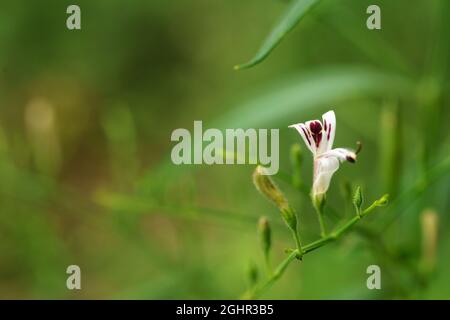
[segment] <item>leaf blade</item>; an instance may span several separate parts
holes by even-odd
[[[234,66],[235,70],[250,68],[262,62],[278,45],[282,40],[300,21],[314,6],[320,2],[320,0],[295,0],[278,23],[272,30],[254,57],[249,62]]]
[[[253,98],[243,102],[214,121],[213,125],[218,128],[239,127],[261,127],[278,124],[294,115],[310,110],[315,107],[334,104],[345,99],[362,95],[374,95],[381,96],[388,94],[397,97],[407,97],[414,85],[411,79],[397,73],[385,72],[363,65],[343,65],[341,66],[331,66],[307,70],[270,83],[270,87],[260,88],[260,92]]]

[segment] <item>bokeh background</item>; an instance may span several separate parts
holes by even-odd
[[[277,210],[256,191],[250,179],[254,166],[175,166],[170,162],[171,132],[177,128],[193,129],[193,120],[203,120],[204,127],[237,128],[280,128],[280,173],[275,179],[298,211],[304,243],[318,239],[319,228],[309,199],[290,183],[292,172],[310,187],[312,158],[304,147],[302,168],[291,166],[289,149],[301,139],[288,125],[319,117],[332,107],[337,115],[336,146],[352,147],[358,139],[365,145],[356,165],[344,164],[332,181],[328,201],[327,225],[330,229],[354,215],[349,197],[356,184],[363,187],[366,206],[385,193],[391,194],[390,206],[378,209],[341,240],[307,255],[302,263],[294,262],[283,277],[262,297],[278,299],[333,299],[450,298],[450,215],[449,53],[450,9],[448,0],[410,1],[322,0],[264,61],[252,69],[236,71],[232,67],[250,59],[288,6],[290,1],[273,0],[75,1],[81,7],[82,30],[70,31],[66,27],[68,1],[2,1],[0,5],[0,298],[204,299],[237,298],[249,287],[248,266],[257,266],[260,278],[264,278],[263,260],[256,231],[259,216],[268,216],[273,230],[273,263],[283,260],[285,248],[294,246]],[[377,3],[382,9],[382,31],[369,31],[366,27],[366,7]],[[82,290],[69,291],[66,287],[66,267],[74,263],[82,267]],[[368,290],[366,268],[374,263],[382,269],[382,290]]]

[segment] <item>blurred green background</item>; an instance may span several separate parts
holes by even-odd
[[[294,169],[289,160],[290,146],[302,138],[287,125],[320,117],[326,110],[335,109],[337,120],[336,146],[351,147],[358,139],[365,145],[356,165],[343,164],[333,179],[327,200],[335,215],[328,214],[325,221],[330,228],[353,216],[348,190],[359,184],[364,190],[367,205],[385,193],[392,195],[389,207],[378,209],[341,240],[307,255],[301,263],[293,262],[283,277],[261,297],[279,299],[333,299],[450,298],[450,199],[449,68],[450,4],[445,0],[415,1],[376,1],[382,12],[382,30],[368,31],[366,9],[373,1],[359,0],[321,1],[259,66],[236,72],[232,67],[251,58],[290,3],[282,0],[75,1],[81,8],[82,30],[70,31],[66,27],[68,1],[2,1],[0,5],[0,298],[69,298],[206,299],[239,298],[248,286],[247,271],[250,264],[258,265],[260,277],[264,277],[263,262],[255,227],[260,215],[267,215],[273,228],[273,264],[284,259],[284,248],[294,246],[277,210],[257,193],[250,179],[254,166],[175,166],[170,161],[171,133],[175,128],[193,129],[193,120],[203,120],[204,127],[239,128],[280,128],[280,173],[275,179],[298,211],[304,243],[318,239],[319,229],[309,199],[288,183]],[[81,267],[83,289],[71,291],[66,288],[66,268],[73,263]],[[366,289],[366,267],[373,264],[382,267],[382,290]],[[424,212],[439,219],[436,245],[423,244],[431,231],[422,222]],[[310,187],[312,159],[305,147],[300,177]]]

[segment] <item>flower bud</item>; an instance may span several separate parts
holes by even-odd
[[[253,181],[256,188],[261,193],[270,200],[277,206],[280,211],[290,208],[287,200],[283,194],[273,181],[269,175],[267,175],[266,169],[258,164],[253,174]]]
[[[297,219],[295,211],[292,209],[288,207],[287,209],[281,210],[281,214],[283,219],[287,225],[292,231],[296,232],[297,230]]]
[[[269,223],[267,218],[265,217],[261,217],[258,223],[258,232],[261,243],[261,246],[265,257],[267,258],[269,254],[271,246],[271,231]]]
[[[258,165],[255,170],[253,176],[253,181],[257,189],[265,196],[275,204],[280,211],[283,219],[288,226],[291,230],[296,231],[297,229],[297,218],[294,210],[290,207],[288,202],[286,198],[279,188],[276,185],[271,178],[266,172],[264,167]]]
[[[388,204],[389,198],[389,194],[384,194],[386,195],[383,195],[380,199],[376,200],[376,205],[379,206],[384,206]]]
[[[358,186],[355,191],[354,195],[353,196],[353,203],[358,213],[360,213],[361,208],[363,201],[363,196],[362,191],[360,186]]]

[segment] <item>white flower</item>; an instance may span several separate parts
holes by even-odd
[[[356,161],[356,153],[352,150],[341,148],[332,149],[336,128],[336,120],[334,111],[329,111],[322,116],[322,122],[319,120],[313,120],[303,123],[299,123],[288,126],[296,129],[299,132],[308,148],[313,153],[314,161],[313,183],[312,194],[314,198],[322,198],[328,190],[332,176],[338,169],[341,162],[346,161],[353,163]]]

